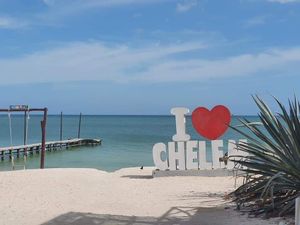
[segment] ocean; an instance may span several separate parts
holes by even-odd
[[[82,116],[81,138],[91,138],[102,139],[102,145],[93,147],[78,147],[65,150],[59,150],[46,153],[45,168],[94,168],[107,171],[114,171],[125,167],[148,166],[153,166],[152,155],[152,148],[155,143],[172,141],[172,137],[175,133],[175,116]],[[77,138],[79,116],[64,115],[63,120],[63,139]],[[41,133],[40,122],[42,117],[38,115],[31,115],[29,120],[28,143],[38,143],[41,139]],[[23,144],[23,124],[24,120],[23,116],[14,114],[12,117],[12,134],[13,145]],[[60,136],[60,116],[50,115],[47,122],[47,141],[55,140],[59,140]],[[4,115],[0,115],[0,147],[10,146],[10,137],[8,117]],[[27,157],[26,169],[39,168],[39,155],[35,154]],[[191,135],[191,139],[196,140],[205,140],[196,133],[192,125],[190,117],[187,117],[187,133]],[[221,137],[225,142],[229,139],[237,140],[244,137],[229,128],[225,134]],[[246,118],[252,121],[258,121],[258,117],[252,116],[232,116],[231,125],[236,125],[240,123],[238,118]],[[0,170],[11,170],[11,164],[7,158],[6,160],[0,162]],[[16,164],[24,165],[22,157],[16,160]],[[209,153],[210,149],[208,145],[208,159],[211,157]],[[227,145],[225,144],[224,148],[226,152]]]

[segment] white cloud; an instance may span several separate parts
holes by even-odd
[[[291,48],[293,49],[279,50],[274,49],[257,54],[245,54],[226,58],[219,60],[211,60],[197,59],[181,61],[175,61],[171,60],[154,66],[140,78],[143,79],[162,82],[163,81],[201,81],[213,78],[220,79],[231,77],[237,77],[259,75],[273,75],[284,74],[295,75],[295,71],[299,71],[300,67],[300,48]]]
[[[245,21],[244,25],[246,26],[244,27],[250,27],[262,25],[266,23],[267,17],[268,16],[258,16],[251,18],[246,21]]]
[[[83,10],[88,8],[101,7],[109,7],[125,5],[136,4],[147,4],[163,2],[171,0],[43,0],[43,1],[47,6],[55,8],[55,7],[60,8],[62,7],[71,9],[76,10]]]
[[[77,81],[82,80],[102,80],[125,81],[130,80],[131,73],[143,66],[146,68],[155,64],[174,54],[204,48],[205,46],[200,43],[190,43],[176,44],[168,46],[150,46],[136,49],[124,45],[120,46],[109,46],[102,43],[74,43],[67,46],[49,51],[39,52],[14,59],[0,59],[1,74],[5,74],[7,77],[1,77],[1,84],[20,83],[47,82]]]
[[[22,28],[28,25],[27,24],[25,21],[21,21],[17,19],[10,17],[1,17],[0,15],[0,30],[1,28],[4,29],[13,29]]]
[[[177,12],[182,12],[180,13],[186,12],[190,10],[194,7],[198,5],[198,1],[196,0],[186,0],[180,3],[177,3],[177,4],[176,8]]]
[[[55,0],[42,0],[44,3],[45,4],[49,6],[53,5],[55,2]]]
[[[274,2],[284,4],[289,3],[300,2],[299,0],[267,0],[270,2]]]
[[[120,46],[109,46],[102,43],[74,43],[64,47],[43,52],[39,52],[21,57],[16,59],[0,59],[1,74],[5,74],[5,76],[1,76],[1,84],[52,82],[81,81],[83,80],[96,81],[105,80],[119,82],[171,82],[178,81],[183,82],[204,81],[213,78],[218,79],[222,79],[230,77],[237,77],[269,74],[270,75],[285,74],[294,75],[295,71],[300,71],[300,47],[285,49],[271,49],[267,51],[256,54],[245,54],[223,58],[218,60],[214,59],[209,60],[197,57],[187,59],[180,57],[174,57],[174,55],[191,51],[200,50],[207,47],[200,43],[191,42],[191,43],[176,44],[167,46],[149,46],[141,48],[134,48],[124,45]]]
[[[54,21],[60,18],[72,15],[96,8],[100,8],[119,7],[127,5],[133,6],[132,5],[154,4],[158,4],[174,0],[42,0],[45,5],[49,7],[47,11],[37,15],[39,19],[48,21],[51,21],[50,24]]]

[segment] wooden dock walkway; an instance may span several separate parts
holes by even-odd
[[[72,147],[85,146],[90,146],[101,145],[102,140],[100,139],[93,139],[75,138],[77,139],[73,139],[58,141],[50,141],[45,143],[46,151],[58,150],[63,149],[67,149]],[[21,145],[17,146],[7,147],[1,147],[0,150],[0,156],[1,160],[4,160],[7,155],[10,159],[15,154],[18,158],[21,154],[24,155],[32,154],[36,153],[39,154],[42,148],[42,144],[41,143],[37,143],[35,144]]]

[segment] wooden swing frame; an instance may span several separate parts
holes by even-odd
[[[46,130],[47,118],[48,110],[45,106],[45,108],[30,108],[21,106],[18,108],[19,107],[13,108],[12,107],[9,109],[0,109],[0,113],[3,112],[1,113],[7,112],[5,113],[18,112],[24,112],[25,118],[29,112],[43,112],[43,119],[41,122],[42,139],[41,142],[42,146],[41,147],[40,166],[40,169],[44,169],[45,165],[45,160],[46,142]],[[25,128],[24,131],[25,133]],[[25,134],[24,135],[25,137]]]

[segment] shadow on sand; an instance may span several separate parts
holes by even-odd
[[[147,217],[129,216],[115,215],[101,214],[97,214],[74,212],[70,212],[59,216],[41,225],[101,225],[165,225],[219,225],[228,224],[230,217],[230,213],[222,208],[210,208],[178,207],[173,207],[160,217]]]
[[[151,175],[125,175],[123,176],[122,177],[122,178],[137,179],[153,179],[153,176]]]

